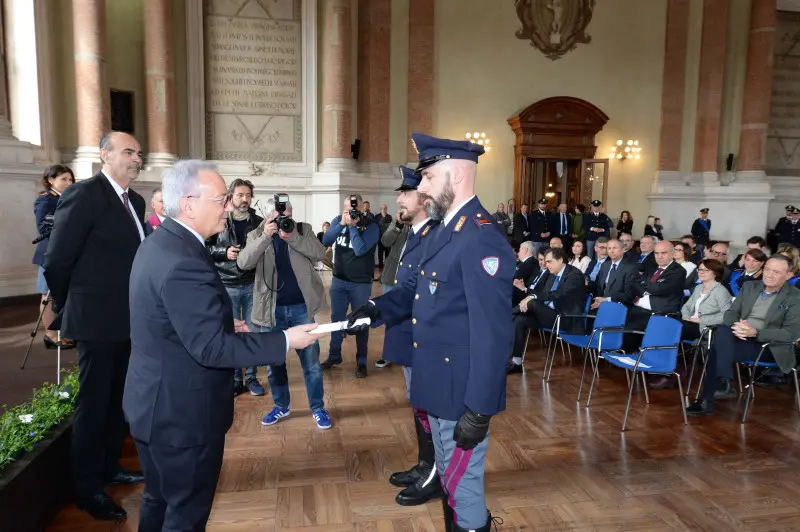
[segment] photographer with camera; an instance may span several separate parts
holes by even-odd
[[[254,190],[253,184],[249,181],[241,179],[235,179],[228,188],[228,194],[233,210],[228,215],[223,231],[206,240],[206,246],[221,280],[232,301],[235,320],[244,320],[248,327],[252,327],[251,316],[253,306],[254,272],[240,269],[237,265],[238,254],[245,245],[246,236],[262,223],[262,219],[251,206]],[[243,380],[241,367],[234,370],[234,396],[244,392],[245,388],[253,395],[260,396],[266,392],[257,378],[257,367],[248,367]]]
[[[47,168],[42,176],[41,183],[44,190],[36,198],[33,209],[39,236],[31,242],[36,246],[32,261],[38,267],[37,290],[42,296],[40,304],[40,310],[42,323],[45,333],[43,340],[47,349],[56,349],[58,345],[57,331],[47,329],[55,319],[55,314],[52,309],[52,305],[48,303],[47,296],[49,289],[44,274],[44,264],[45,254],[54,222],[54,214],[61,195],[68,186],[75,183],[75,178],[71,168],[58,164]],[[73,341],[61,338],[61,349],[73,349],[75,345]]]
[[[251,332],[272,332],[314,322],[314,317],[324,305],[324,286],[315,266],[324,256],[325,248],[317,238],[309,224],[292,220],[292,207],[287,194],[276,194],[273,199],[268,200],[263,211],[264,221],[253,231],[247,235],[247,245],[238,253],[237,264],[241,270],[255,270]],[[331,428],[330,416],[324,408],[324,389],[319,357],[321,345],[317,342],[297,351],[301,363],[312,416],[321,430]],[[290,414],[290,395],[286,364],[268,366],[268,378],[275,406],[262,420],[262,425],[272,425]]]
[[[379,239],[379,223],[371,216],[367,216],[362,213],[362,195],[355,194],[347,197],[344,202],[344,213],[332,220],[330,228],[323,237],[323,245],[332,246],[334,251],[334,266],[330,292],[332,322],[344,320],[349,308],[355,309],[368,301],[371,295],[374,271],[375,250]],[[358,378],[365,378],[367,374],[366,366],[369,331],[365,330],[355,334],[357,347],[356,354],[357,369],[354,375]],[[325,370],[342,363],[342,354],[341,349],[343,338],[341,331],[333,331],[331,335],[328,359],[320,365]]]

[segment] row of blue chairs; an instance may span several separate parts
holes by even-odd
[[[546,351],[543,379],[549,382],[556,355],[557,344],[561,346],[562,358],[572,360],[570,346],[575,346],[584,351],[584,359],[577,399],[580,403],[587,365],[591,364],[592,378],[585,407],[590,407],[592,393],[599,376],[599,363],[601,359],[612,365],[626,370],[629,390],[621,431],[625,430],[634,387],[639,375],[644,391],[646,402],[650,402],[644,374],[676,376],[684,424],[688,423],[685,407],[690,403],[689,398],[694,371],[698,356],[702,362],[702,370],[698,383],[703,381],[713,336],[713,327],[705,329],[698,341],[681,341],[682,321],[669,316],[653,315],[644,331],[625,329],[628,308],[619,303],[603,302],[598,308],[596,314],[589,314],[591,297],[587,297],[584,313],[579,315],[557,315],[553,326],[539,328],[539,334]],[[772,368],[778,366],[773,362],[761,362],[763,352],[773,343],[764,343],[757,358],[741,363],[750,369],[750,383],[747,387],[748,394],[741,422],[745,422],[749,406],[754,396],[755,368]],[[676,371],[678,356],[682,356],[686,366],[685,348],[688,344],[694,351],[685,397],[680,376]],[[569,334],[561,328],[564,319],[582,319],[587,330],[589,320],[594,319],[590,334]],[[642,335],[641,346],[637,353],[629,354],[623,350],[623,336],[627,333]],[[795,386],[795,398],[800,411],[800,386],[796,367],[793,371]],[[737,364],[740,393],[744,392]],[[699,397],[701,387],[699,384],[695,400]]]

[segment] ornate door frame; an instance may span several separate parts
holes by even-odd
[[[531,176],[527,170],[531,166],[525,162],[531,159],[559,159],[590,160],[595,159],[597,148],[594,141],[595,135],[602,129],[609,119],[605,113],[593,104],[579,98],[559,96],[543,99],[531,105],[508,119],[508,123],[516,134],[515,154],[514,197],[518,205],[535,203],[539,198],[532,197]],[[607,194],[608,175],[605,175],[604,199]],[[584,192],[586,188],[582,182],[581,187],[582,195],[581,199],[585,202]]]

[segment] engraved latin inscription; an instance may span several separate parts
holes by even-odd
[[[772,81],[770,120],[767,142],[766,163],[768,170],[780,172],[792,169],[800,169],[800,13],[778,11]]]
[[[237,3],[226,0],[206,0],[205,33],[207,135],[209,156],[218,160],[267,161],[302,161],[302,36],[300,0],[241,0]]]

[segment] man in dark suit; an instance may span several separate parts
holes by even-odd
[[[537,240],[531,237],[531,215],[527,204],[522,204],[520,208],[520,213],[515,216],[513,222],[513,232],[512,239],[519,245],[523,242],[531,240],[535,242],[541,242],[541,239]]]
[[[687,270],[673,260],[674,248],[671,242],[663,241],[655,245],[654,255],[656,263],[655,268],[647,268],[640,271],[639,279],[632,287],[634,297],[633,305],[628,312],[626,322],[626,328],[635,330],[644,331],[651,315],[679,314],[683,300],[683,293]],[[629,350],[637,350],[641,342],[641,336],[626,334],[624,338],[625,348]]]
[[[549,273],[545,282],[535,289],[533,293],[521,301],[519,307],[521,313],[514,317],[514,341],[512,349],[512,360],[507,369],[507,373],[521,373],[525,342],[528,330],[543,327],[553,327],[557,314],[584,314],[586,300],[584,276],[580,270],[566,263],[566,252],[562,249],[556,248],[548,250],[545,259],[545,266]],[[560,323],[560,329],[574,333],[582,332],[581,320],[569,318]]]
[[[639,272],[636,264],[624,260],[623,245],[619,240],[610,240],[607,244],[608,259],[601,267],[595,283],[594,298],[590,308],[593,310],[598,308],[602,302],[610,301],[624,304],[629,307],[633,304],[634,295],[633,290],[634,285],[639,281]]]
[[[572,217],[567,211],[567,204],[560,204],[557,211],[551,215],[549,226],[551,229],[551,236],[556,236],[561,239],[564,249],[570,250],[573,242],[572,235]]]
[[[194,160],[179,161],[165,175],[162,188],[167,219],[142,245],[133,263],[130,283],[131,331],[132,350],[124,397],[124,408],[147,480],[142,496],[139,531],[184,530],[205,530],[221,467],[226,433],[233,421],[233,395],[232,368],[284,363],[289,348],[303,349],[318,338],[308,332],[318,326],[313,323],[275,332],[240,334],[248,332],[245,321],[234,321],[232,302],[205,247],[205,240],[223,229],[228,212],[232,211],[225,183],[212,164]]]
[[[632,252],[628,255],[629,261],[639,266],[639,271],[655,271],[657,267],[654,254],[655,240],[653,236],[645,235],[640,239],[639,246],[639,253],[637,254]]]
[[[532,242],[527,241],[520,244],[520,248],[517,254],[518,261],[514,276],[515,281],[520,280],[523,287],[527,286],[531,280],[539,271],[540,267],[536,257],[536,252]]]
[[[59,314],[62,333],[77,342],[80,386],[77,396],[72,431],[72,472],[77,505],[97,519],[113,520],[125,517],[126,513],[104,491],[104,485],[141,482],[144,478],[139,471],[126,471],[119,466],[119,459],[126,430],[122,404],[123,391],[130,353],[130,318],[128,300],[128,287],[131,268],[137,249],[145,237],[144,226],[145,200],[128,186],[138,177],[143,161],[141,148],[135,138],[125,133],[113,132],[102,137],[99,148],[103,165],[100,173],[65,189],[55,213],[55,222],[45,258],[45,276]]]
[[[760,361],[776,363],[782,372],[789,373],[797,364],[793,343],[800,339],[800,291],[786,282],[793,276],[791,260],[781,255],[776,255],[767,260],[764,266],[762,279],[745,283],[730,309],[724,313],[723,323],[714,330],[712,346],[709,353],[702,397],[686,410],[687,415],[696,417],[714,414],[716,400],[736,397],[737,393],[732,384],[733,375],[732,366],[737,362],[756,359],[764,342],[779,342],[766,348]]]

